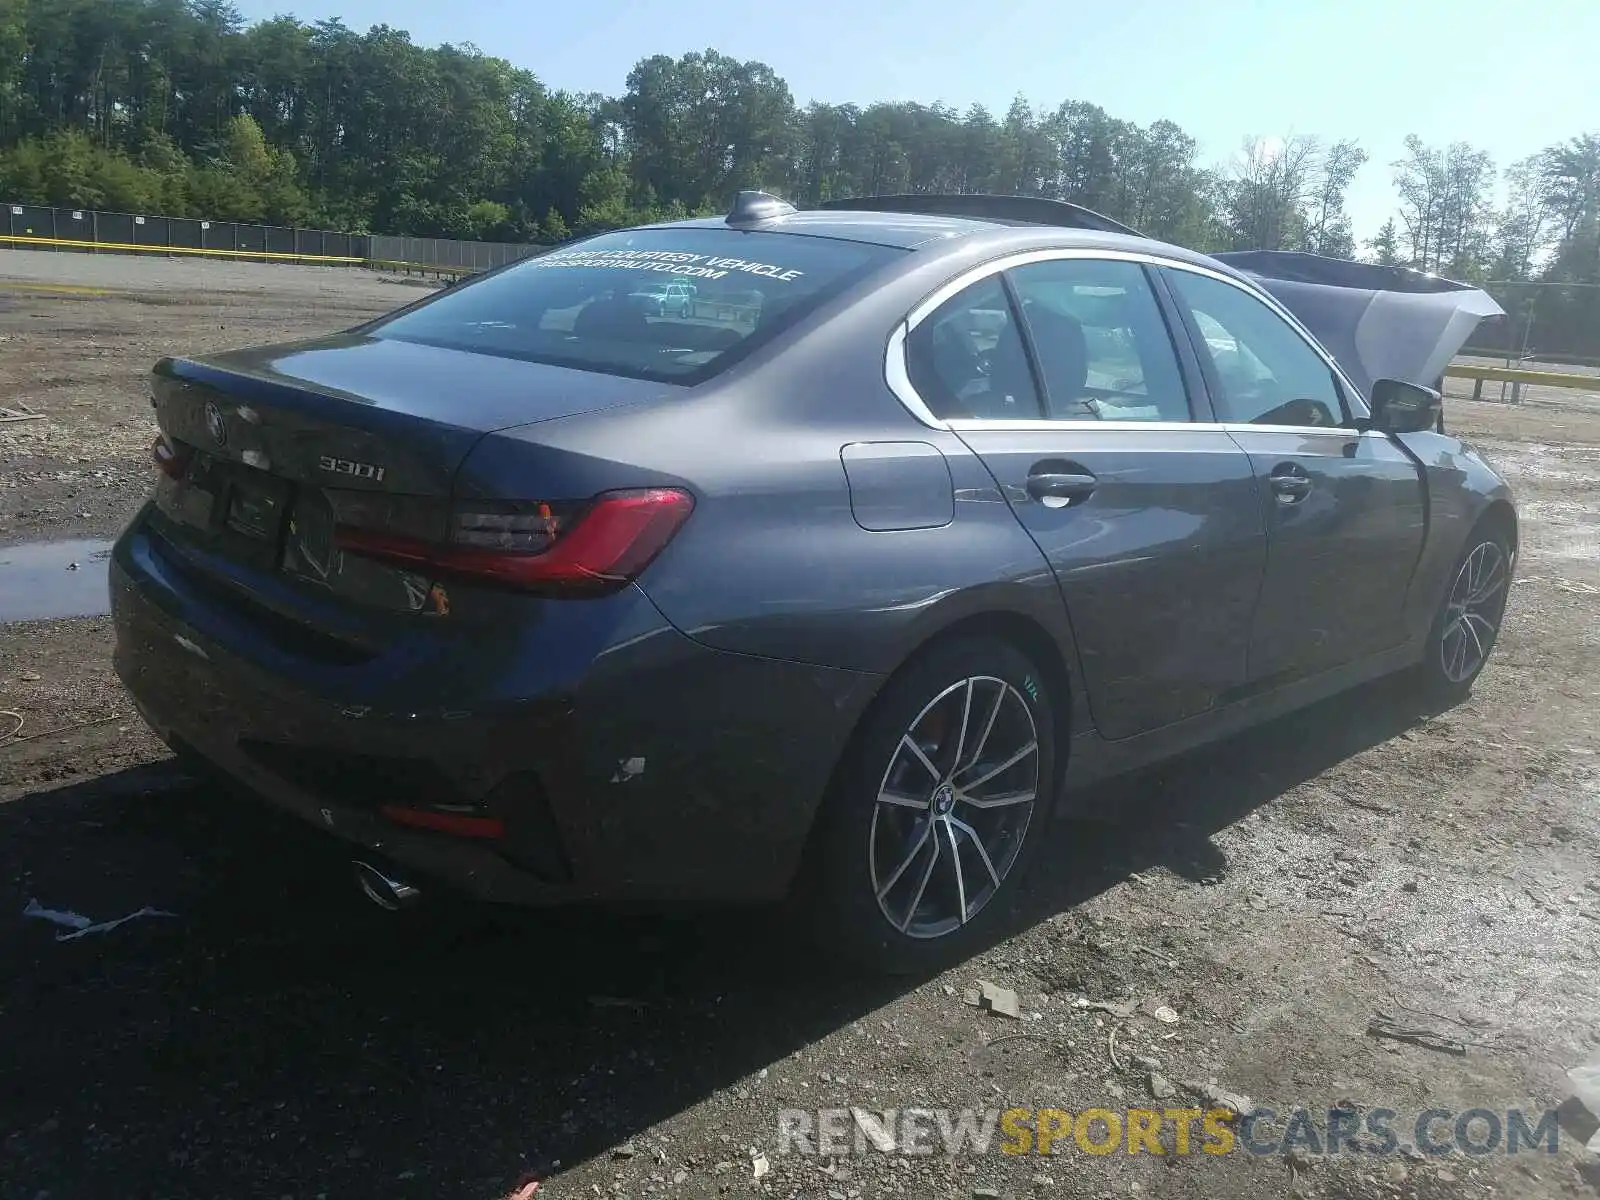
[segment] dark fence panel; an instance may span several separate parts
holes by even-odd
[[[139,244],[165,248],[172,244],[169,238],[169,219],[164,217],[135,217],[136,239]]]
[[[56,237],[72,241],[95,241],[95,219],[97,215],[91,211],[66,209],[59,209],[54,211],[56,216]]]
[[[21,236],[53,238],[59,236],[55,230],[55,211],[51,209],[25,205],[23,206],[11,206],[12,218],[12,233]]]
[[[0,209],[0,235],[94,243],[117,250],[137,245],[140,252],[171,250],[365,260],[401,264],[411,268],[478,271],[543,251],[536,245],[361,234],[194,219],[5,204]]]
[[[1518,361],[1526,357],[1531,361],[1589,363],[1600,357],[1600,284],[1540,281],[1490,283],[1488,290],[1509,314],[1506,318],[1484,322],[1473,332],[1471,352]]]
[[[167,245],[184,248],[202,248],[200,221],[190,219],[172,218],[167,221],[168,236]]]
[[[482,242],[389,235],[370,235],[367,240],[370,244],[369,256],[374,260],[435,267],[471,270],[483,270],[542,252],[546,247],[531,244]]]
[[[135,239],[134,217],[129,214],[103,213],[98,215],[96,241],[118,244],[126,244],[133,243]]]
[[[245,252],[263,253],[267,250],[265,226],[240,224],[236,228],[236,244],[235,249]]]

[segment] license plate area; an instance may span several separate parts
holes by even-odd
[[[228,486],[224,525],[232,532],[257,542],[276,545],[280,537],[292,490],[286,481],[249,468],[236,468]]]
[[[171,517],[191,527],[191,536],[212,551],[262,571],[278,567],[286,518],[294,497],[295,485],[290,481],[244,465],[201,454],[195,456],[185,481],[176,488],[176,494],[161,506]]]

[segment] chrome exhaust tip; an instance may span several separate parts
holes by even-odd
[[[421,891],[413,885],[390,877],[373,865],[356,859],[352,864],[354,878],[361,893],[374,904],[387,911],[396,912],[413,905],[421,899]]]

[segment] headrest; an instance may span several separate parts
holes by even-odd
[[[635,302],[625,297],[613,297],[608,299],[592,302],[581,310],[574,322],[572,332],[578,338],[594,338],[638,342],[648,339],[649,325],[643,312]]]
[[[1070,405],[1079,400],[1087,380],[1088,366],[1087,344],[1082,325],[1076,318],[1035,301],[1024,304],[1024,310],[1053,406]]]

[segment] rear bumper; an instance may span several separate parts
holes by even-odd
[[[843,742],[878,685],[877,676],[714,651],[676,631],[637,588],[600,600],[553,603],[529,636],[531,653],[507,661],[506,671],[527,676],[521,688],[503,673],[485,686],[481,704],[465,698],[446,658],[419,670],[413,661],[386,689],[370,664],[338,671],[321,664],[297,673],[280,652],[260,653],[236,614],[216,611],[214,595],[189,587],[171,548],[136,522],[115,546],[110,571],[116,669],[148,722],[169,745],[194,753],[254,793],[386,861],[484,900],[529,905],[605,901],[692,905],[769,900],[786,890]],[[492,842],[408,829],[379,814],[381,804],[425,802],[435,789],[485,806],[504,821],[505,836]],[[429,671],[437,674],[449,708],[420,703]],[[541,644],[564,664],[559,672],[532,670]]]

